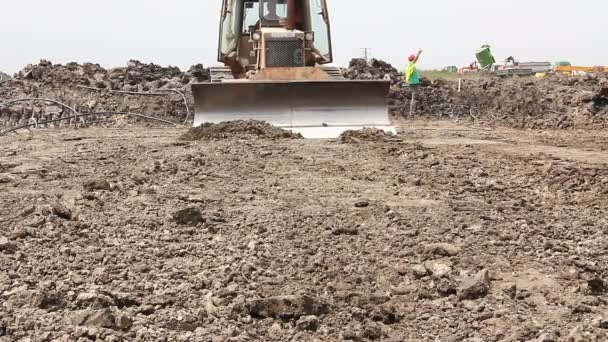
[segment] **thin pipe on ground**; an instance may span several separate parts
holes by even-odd
[[[185,108],[186,106],[187,115],[184,123],[187,123],[191,115],[190,109],[185,95],[184,93],[178,90],[174,89],[163,89],[155,90],[158,92],[137,92],[117,90],[113,90],[101,88],[80,85],[76,85],[76,87],[89,90],[96,91],[107,91],[113,93],[123,94],[127,95],[144,96],[167,96],[166,92],[173,92],[181,96],[184,102]]]
[[[69,110],[73,112],[74,114],[79,115],[81,114],[76,109],[69,106],[59,101],[49,99],[45,98],[23,98],[25,99],[20,99],[8,100],[7,102],[1,103],[0,102],[0,107],[7,107],[15,103],[24,102],[35,101],[48,102],[56,104]]]
[[[122,112],[96,112],[94,113],[88,113],[80,114],[72,116],[49,120],[42,122],[37,122],[16,127],[10,129],[2,132],[0,132],[0,136],[22,129],[32,127],[36,127],[39,125],[47,124],[55,122],[88,116],[99,115],[123,115],[134,116],[143,118],[164,123],[175,126],[177,126],[177,124],[173,122],[146,115],[136,113]]]

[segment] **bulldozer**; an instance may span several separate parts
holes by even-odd
[[[390,88],[390,82],[383,80],[346,80],[338,67],[330,66],[333,60],[329,13],[326,0],[223,0],[222,4],[219,34],[218,61],[224,65],[210,68],[211,81],[191,85],[195,103],[194,127],[206,123],[217,123],[236,120],[260,120],[301,135],[306,138],[337,138],[343,131],[367,128],[376,128],[395,133],[395,129],[390,121],[386,99]]]

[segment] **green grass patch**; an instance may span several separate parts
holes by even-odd
[[[438,79],[450,81],[456,81],[460,78],[465,79],[480,79],[485,77],[484,73],[476,72],[471,72],[463,74],[460,74],[456,72],[451,72],[440,70],[420,70],[421,76],[427,78],[431,80],[438,80]]]

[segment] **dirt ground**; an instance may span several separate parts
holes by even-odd
[[[0,137],[0,341],[480,341],[608,341],[608,156],[606,131],[519,130],[458,125],[451,122],[402,121],[398,138],[379,142],[288,139],[229,139],[187,142],[179,139],[186,129],[54,129]]]

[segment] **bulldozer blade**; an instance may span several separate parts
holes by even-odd
[[[246,81],[232,81],[217,83],[200,83],[191,85],[195,101],[195,112],[194,127],[206,123],[217,123],[236,120],[256,120],[265,121],[275,126],[301,134],[306,138],[336,138],[345,131],[366,128],[378,128],[392,133],[396,132],[390,121],[386,101],[390,86],[389,82],[383,81],[320,80],[310,81]]]

